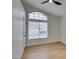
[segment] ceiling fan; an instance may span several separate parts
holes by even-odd
[[[63,5],[59,2],[54,0],[48,0],[43,2],[40,4],[48,3],[46,2],[53,3],[53,2],[58,5]]]

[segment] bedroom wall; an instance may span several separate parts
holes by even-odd
[[[24,23],[23,16],[25,16],[25,12],[23,7],[20,1],[21,0],[12,0],[12,59],[21,59],[21,57],[23,53],[25,46],[24,48],[25,44],[24,37],[23,38],[24,32],[23,34],[24,30],[24,24],[23,26]]]
[[[59,26],[58,28],[59,24],[59,18],[55,16],[41,10],[29,5],[24,3],[25,2],[22,2],[25,9],[26,11],[27,9],[26,13],[28,13],[34,11],[39,11],[46,15],[48,18],[48,38],[46,39],[39,39],[35,40],[37,39],[33,40],[26,39],[26,46],[36,45],[41,44],[54,42],[59,41]]]
[[[66,44],[66,17],[64,15],[64,17],[60,19],[60,26],[59,24],[60,30],[60,34],[59,32],[60,36],[60,41]]]

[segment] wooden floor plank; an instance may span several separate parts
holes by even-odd
[[[66,59],[66,46],[63,44],[59,42],[55,43],[53,43],[41,45],[37,46],[33,46],[25,48],[22,58],[23,59]]]

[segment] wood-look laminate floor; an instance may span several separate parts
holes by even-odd
[[[53,43],[41,45],[37,46],[33,46],[25,48],[24,53],[22,57],[22,59],[66,59],[66,49],[65,45],[59,42],[55,43]]]

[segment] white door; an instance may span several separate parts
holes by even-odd
[[[25,12],[21,3],[20,0],[13,0],[12,3],[13,4],[12,7],[12,59],[21,59],[22,54],[24,49],[25,43],[24,37],[23,37],[25,30],[24,31],[25,27],[24,25],[25,25],[24,21],[25,22],[24,18],[25,16]]]

